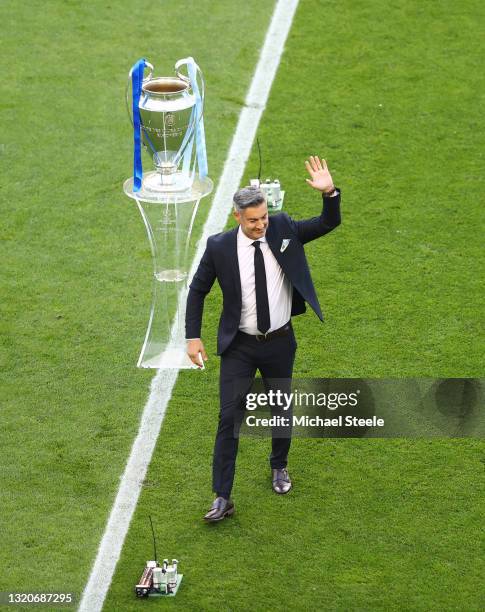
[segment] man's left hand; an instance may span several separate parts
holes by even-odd
[[[311,156],[305,162],[306,167],[312,179],[306,179],[306,181],[310,186],[319,191],[326,194],[331,194],[335,189],[331,175],[329,171],[325,160],[321,159],[317,156]]]

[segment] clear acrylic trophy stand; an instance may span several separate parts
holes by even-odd
[[[146,179],[153,179],[154,172],[145,174],[142,189],[137,192],[133,192],[133,177],[125,181],[123,189],[126,195],[135,200],[145,224],[152,253],[154,273],[153,284],[153,296],[148,327],[137,365],[142,368],[161,368],[178,369],[195,367],[186,354],[185,327],[185,310],[188,287],[189,245],[194,221],[201,198],[212,192],[213,184],[210,178],[195,178],[192,187],[183,191],[158,191],[145,188]]]

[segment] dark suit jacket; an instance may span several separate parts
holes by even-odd
[[[204,299],[217,277],[223,296],[223,309],[220,319],[218,333],[217,354],[221,355],[229,346],[238,331],[242,307],[240,278],[237,251],[237,237],[238,227],[209,237],[206,248],[189,288],[186,311],[186,338],[200,338]],[[271,250],[293,287],[291,316],[298,315],[306,311],[306,301],[323,322],[323,315],[314,288],[303,247],[305,243],[325,235],[340,224],[340,190],[336,196],[323,198],[323,207],[321,215],[305,220],[295,221],[285,213],[278,213],[270,216],[266,234],[266,239]],[[287,248],[281,253],[282,239],[290,239]]]

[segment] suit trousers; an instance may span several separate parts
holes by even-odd
[[[246,412],[246,397],[258,369],[262,377],[266,393],[271,389],[289,393],[291,389],[291,378],[297,345],[290,320],[288,334],[260,342],[253,336],[239,332],[230,345],[221,355],[220,370],[220,408],[218,426],[215,442],[213,458],[213,491],[219,496],[229,499],[233,484],[239,439],[238,428]],[[284,437],[274,428],[272,434],[272,449],[269,459],[271,468],[278,469],[286,467],[288,454],[291,442],[291,429],[286,431]],[[281,408],[272,409],[272,414],[281,414]],[[283,413],[291,418],[291,408]],[[270,379],[281,379],[276,381]]]

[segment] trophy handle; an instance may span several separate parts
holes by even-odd
[[[129,96],[129,89],[131,82],[131,78],[133,70],[133,66],[129,72],[125,90],[125,96],[127,112],[131,123],[133,126],[132,107],[131,103]],[[154,69],[153,65],[145,60],[145,67],[148,67],[150,71],[147,77],[144,77],[143,82],[147,81],[147,80],[151,79]]]
[[[202,107],[199,119],[200,122],[204,112],[205,100],[205,81],[201,70],[196,62],[192,60],[196,70],[196,75],[200,78],[201,90],[200,88],[201,93]],[[188,65],[188,60],[193,58],[185,58],[177,61],[174,68],[176,73],[178,77],[184,80],[188,78],[179,72],[179,68],[184,65]]]

